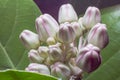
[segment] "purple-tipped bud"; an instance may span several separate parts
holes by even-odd
[[[26,48],[31,49],[35,49],[39,47],[40,43],[39,38],[37,34],[32,32],[33,31],[25,30],[20,34],[20,36],[19,37],[21,41],[25,46]]]
[[[88,73],[93,71],[97,69],[101,63],[101,59],[100,52],[99,48],[96,47],[90,44],[88,45],[82,49],[76,60],[76,62],[77,66],[81,68],[83,71],[88,72]]]
[[[57,38],[60,42],[65,43],[70,43],[74,41],[76,36],[75,33],[74,28],[73,30],[72,25],[66,22],[66,23],[60,25],[60,28],[57,34]]]
[[[49,45],[49,51],[48,51],[50,59],[54,62],[57,61],[61,60],[62,56],[62,51],[59,46],[55,45],[51,45],[50,47]]]
[[[88,35],[88,43],[90,43],[100,48],[101,49],[105,48],[108,44],[109,43],[109,39],[106,26],[107,25],[99,23],[95,25],[90,31]]]
[[[92,28],[93,26],[101,21],[101,15],[99,9],[95,7],[88,7],[86,11],[84,16],[83,17],[82,24],[83,22],[83,24],[88,30]]]
[[[73,22],[71,23],[76,35],[76,37],[80,37],[81,36],[83,32],[82,33],[82,29],[78,22]]]
[[[62,78],[62,80],[69,80],[69,79],[71,72],[71,71],[68,66],[67,66],[62,63],[59,62],[55,63],[55,64],[51,66],[51,75],[56,76],[54,77]]]
[[[28,54],[28,58],[29,58],[31,62],[36,63],[42,63],[44,60],[45,59],[41,57],[37,51],[38,50],[32,50],[34,49],[30,50]]]
[[[48,14],[43,14],[45,15],[42,15],[36,19],[36,29],[39,35],[41,41],[46,41],[48,37],[55,37],[57,30],[58,32],[59,27],[58,23],[56,21],[52,16]]]
[[[40,46],[38,49],[38,51],[39,55],[43,58],[47,58],[48,56],[48,49],[49,51],[48,47],[44,46]]]
[[[30,63],[32,64],[29,64],[27,68],[25,69],[26,71],[39,73],[50,75],[50,73],[49,69],[46,65],[34,63]]]
[[[60,7],[59,11],[59,15],[58,19],[59,23],[69,22],[73,22],[78,20],[78,17],[72,5],[70,4],[64,4]]]

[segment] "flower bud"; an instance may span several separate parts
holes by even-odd
[[[81,68],[83,71],[88,72],[88,73],[93,71],[97,69],[101,63],[101,57],[99,53],[100,53],[100,52],[99,48],[96,47],[90,44],[88,45],[81,50],[81,52],[77,58],[76,61],[77,66]]]
[[[44,60],[45,59],[41,57],[37,51],[32,49],[31,51],[30,49],[30,53],[29,51],[28,56],[31,62],[36,63],[42,63]]]
[[[48,47],[42,46],[41,45],[38,49],[38,51],[39,55],[43,58],[47,58],[48,56],[48,51],[49,51]]]
[[[83,17],[82,24],[83,22],[83,24],[88,30],[92,28],[93,26],[101,21],[101,15],[99,9],[95,7],[88,7],[86,11],[84,16]]]
[[[53,59],[54,58],[49,57],[47,58],[46,59],[44,63],[45,65],[49,66],[53,64],[54,64]]]
[[[58,23],[56,21],[53,17],[48,14],[43,14],[45,15],[42,15],[36,19],[36,29],[39,35],[41,41],[46,41],[48,37],[55,37],[57,30],[58,32],[59,27]]]
[[[88,43],[86,39],[82,36],[79,38],[78,48],[78,52],[80,52],[81,48],[85,47]]]
[[[60,28],[57,34],[57,38],[60,42],[65,43],[70,43],[74,41],[76,36],[75,33],[74,28],[73,30],[72,25],[66,22],[66,23],[60,25]]]
[[[71,47],[69,48],[68,48],[66,52],[67,54],[66,55],[66,59],[69,60],[71,58],[77,57],[76,56],[78,52],[76,47]]]
[[[61,60],[62,56],[62,51],[57,45],[53,45],[49,47],[49,56],[50,58],[53,62]]]
[[[59,11],[59,15],[58,19],[59,23],[70,22],[75,21],[79,20],[78,19],[77,15],[72,5],[70,4],[64,4],[60,7]]]
[[[61,80],[69,80],[70,74],[71,74],[71,70],[69,69],[70,68],[65,65],[59,62],[55,63],[55,64],[51,66],[51,74],[56,77],[61,78],[63,79]]]
[[[22,43],[24,44],[26,48],[30,49],[34,49],[38,48],[39,44],[40,46],[39,38],[37,34],[32,32],[33,31],[25,30],[20,34],[19,38],[20,38]]]
[[[74,22],[70,23],[72,24],[72,28],[74,29],[76,36],[76,37],[80,37],[82,34],[82,30],[79,24],[80,23]]]
[[[50,75],[50,73],[49,69],[46,65],[34,63],[30,63],[32,64],[29,64],[27,68],[25,69],[26,71],[39,73]]]
[[[53,37],[49,37],[46,42],[47,42],[48,45],[54,45],[56,42],[54,38]]]
[[[70,63],[69,62],[69,66],[71,70],[73,75],[78,75],[82,74],[82,69],[81,69],[77,66]]]
[[[85,27],[85,25],[84,27],[82,22],[83,18],[81,16],[78,21],[79,24],[82,31],[82,35],[83,34],[87,31]]]
[[[90,43],[100,48],[101,49],[105,48],[108,44],[109,43],[109,39],[106,26],[105,24],[101,24],[99,23],[95,25],[90,31],[88,35],[88,43]]]

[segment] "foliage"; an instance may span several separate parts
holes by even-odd
[[[44,75],[42,74],[32,73],[23,71],[13,70],[8,70],[0,72],[0,76],[1,80],[57,80],[57,79],[51,76]]]

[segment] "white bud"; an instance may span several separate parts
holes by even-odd
[[[49,51],[48,47],[44,46],[40,46],[38,49],[38,52],[41,57],[46,58],[48,57],[48,51]]]
[[[51,45],[53,46],[49,46],[49,56],[50,58],[53,62],[61,60],[62,56],[62,51],[59,46],[55,45]]]
[[[21,41],[25,46],[26,48],[30,49],[34,49],[38,48],[39,44],[40,46],[39,38],[37,34],[33,32],[28,30],[24,30],[20,35],[19,37]]]
[[[66,56],[67,61],[68,60],[72,58],[75,58],[78,52],[78,51],[76,47],[69,47],[66,52],[67,53]]]
[[[50,75],[50,73],[49,69],[46,65],[34,63],[30,63],[32,64],[29,64],[27,68],[25,69],[26,71],[39,73]]]
[[[54,38],[53,37],[49,37],[46,42],[47,42],[48,45],[54,45],[56,42]]]
[[[39,35],[40,39],[40,40],[45,42],[46,41],[48,37],[55,37],[57,30],[58,32],[59,26],[57,22],[52,16],[48,14],[43,14],[45,15],[42,15],[36,19],[36,29]]]
[[[31,62],[36,63],[42,63],[44,60],[45,59],[41,57],[37,51],[38,50],[32,50],[34,49],[30,50],[28,54],[28,58],[29,58]]]
[[[76,36],[75,33],[74,28],[73,30],[72,25],[66,22],[66,23],[60,25],[60,28],[57,34],[57,38],[60,42],[65,43],[70,43],[74,41]]]
[[[109,43],[109,39],[106,26],[107,25],[99,23],[95,25],[90,31],[88,35],[88,43],[90,43],[100,48],[101,49],[105,48],[108,44]]]
[[[76,36],[77,37],[79,37],[83,34],[82,29],[78,22],[73,22],[71,23],[72,25],[73,30],[74,29]]]
[[[73,75],[78,75],[82,74],[82,68],[81,70],[78,66],[74,65],[73,65],[69,63],[69,65]]]
[[[86,29],[82,22],[83,18],[81,16],[78,21],[79,24],[82,31],[82,33],[83,35],[86,31]]]
[[[83,17],[82,24],[83,22],[83,24],[86,28],[87,29],[91,29],[95,24],[100,23],[101,19],[101,15],[99,9],[95,7],[88,7],[86,11],[84,16]]]
[[[55,63],[55,64],[51,66],[51,75],[56,76],[54,77],[62,78],[62,80],[69,80],[70,74],[71,74],[71,70],[68,68],[70,67],[68,67],[62,63],[59,62]]]
[[[64,4],[60,7],[59,11],[59,15],[58,19],[59,23],[70,22],[75,21],[79,20],[78,19],[77,15],[72,5],[70,4]]]

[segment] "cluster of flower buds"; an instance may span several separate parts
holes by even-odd
[[[71,4],[63,4],[60,8],[59,12],[58,21],[58,22],[50,15],[49,14],[45,14],[41,15],[36,19],[35,23],[37,34],[33,32],[28,30],[24,30],[20,35],[20,38],[25,47],[29,49],[28,58],[29,58],[31,63],[30,63],[26,69],[26,71],[35,72],[54,76],[63,80],[80,80],[85,72],[89,73],[94,71],[100,66],[101,62],[101,58],[102,58],[100,53],[102,49],[103,49],[107,46],[109,42],[109,38],[107,32],[107,28],[105,24],[100,23],[101,21],[101,17],[99,9],[95,7],[89,7],[86,11],[84,16],[79,18],[78,17],[74,9]]]

